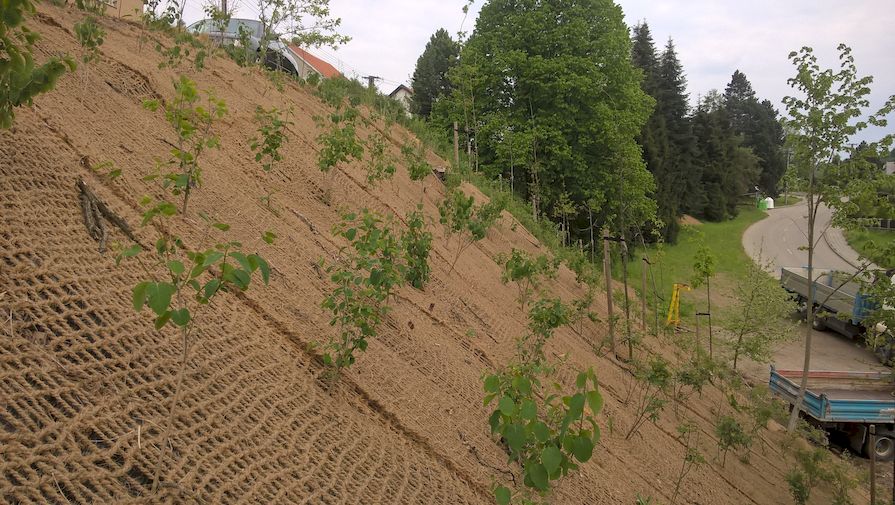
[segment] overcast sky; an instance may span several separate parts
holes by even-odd
[[[793,67],[787,59],[789,52],[806,45],[814,48],[823,66],[830,67],[837,64],[835,47],[842,41],[852,47],[859,72],[875,76],[871,106],[878,108],[889,94],[895,93],[895,1],[891,0],[728,0],[621,0],[621,4],[629,27],[642,19],[648,22],[657,46],[661,49],[669,37],[673,38],[687,78],[691,102],[712,88],[723,90],[735,69],[745,72],[759,97],[769,99],[782,110],[781,98],[791,92],[785,80],[793,75]],[[377,75],[384,79],[377,84],[386,94],[402,83],[409,84],[417,59],[429,38],[438,28],[445,28],[453,35],[461,28],[463,0],[329,0],[333,14],[342,19],[341,32],[353,37],[349,43],[335,51],[330,48],[313,50],[349,76]],[[238,0],[241,4],[239,14],[256,18],[253,0]],[[476,12],[484,0],[478,0],[463,25],[464,30],[473,31]],[[201,18],[201,9],[187,8],[186,22]],[[882,130],[877,130],[862,138],[878,137]]]

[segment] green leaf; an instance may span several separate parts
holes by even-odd
[[[525,472],[531,481],[535,488],[541,491],[547,491],[549,488],[548,474],[544,466],[540,463],[530,463],[525,465]]]
[[[541,460],[546,470],[549,475],[554,475],[559,468],[563,457],[561,451],[555,446],[549,445],[543,449],[541,453]]]
[[[484,384],[484,390],[489,393],[497,393],[499,390],[499,379],[496,375],[492,375],[485,378]]]
[[[515,402],[509,396],[504,396],[499,399],[498,405],[499,409],[505,416],[512,416],[515,410],[516,406]]]
[[[498,505],[509,505],[511,498],[511,494],[510,490],[506,487],[501,485],[502,486],[497,486],[494,490],[495,499]]]
[[[134,245],[129,248],[122,251],[119,254],[116,258],[116,265],[124,258],[133,257],[137,255],[142,251],[142,247],[139,245]]]
[[[134,287],[132,291],[132,301],[135,311],[140,312],[145,302],[147,290],[151,283],[147,281],[143,281],[145,282],[141,282]]]
[[[513,378],[513,385],[521,394],[526,396],[531,394],[531,384],[530,380],[526,377],[522,376],[518,376]]]
[[[582,372],[577,375],[576,382],[576,386],[578,389],[582,389],[586,386],[587,376],[584,372]]]
[[[536,421],[529,425],[531,429],[538,441],[542,443],[547,441],[550,437],[550,433],[549,429],[546,424],[540,421]]]
[[[177,291],[174,285],[170,283],[157,283],[151,285],[147,291],[148,301],[148,305],[157,315],[161,316],[166,313],[170,305],[172,296]]]
[[[537,416],[537,406],[534,401],[527,399],[521,403],[520,410],[520,416],[522,419],[531,420],[535,419]]]
[[[157,317],[155,321],[155,329],[158,330],[165,326],[170,319],[172,314],[171,311],[167,311]]]
[[[601,411],[603,404],[603,399],[601,394],[596,390],[587,392],[587,402],[593,416],[597,414]]]
[[[577,393],[572,396],[569,402],[569,416],[574,419],[578,418],[582,415],[583,409],[585,402],[585,395]]]
[[[207,282],[204,287],[204,298],[207,300],[211,299],[217,292],[220,286],[220,280],[216,278]]]
[[[248,257],[251,259],[254,258],[261,273],[263,282],[266,286],[269,282],[270,274],[270,267],[265,259],[258,255],[252,255]]]
[[[572,453],[581,463],[588,461],[592,455],[593,449],[593,443],[590,437],[582,436],[578,436],[572,442]]]
[[[269,230],[264,232],[262,236],[263,241],[267,243],[268,244],[273,244],[275,239],[277,238],[277,235],[271,231],[270,232]]]
[[[503,432],[503,436],[511,450],[515,453],[518,453],[524,445],[526,440],[525,431],[523,427],[514,423],[506,426]]]
[[[167,266],[169,270],[174,276],[178,276],[184,272],[185,268],[182,262],[176,260],[172,260],[167,262]]]
[[[171,316],[171,320],[177,325],[181,327],[185,326],[189,323],[190,319],[190,314],[188,308],[182,308],[176,311],[172,311]]]
[[[230,225],[225,223],[214,223],[212,226],[222,231],[227,231],[230,229]]]

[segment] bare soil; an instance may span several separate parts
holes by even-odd
[[[171,97],[177,70],[161,69],[151,41],[138,50],[139,25],[101,18],[107,34],[100,61],[63,78],[53,92],[39,97],[31,108],[19,108],[14,129],[0,132],[0,402],[0,501],[15,503],[203,503],[452,504],[493,502],[489,490],[499,476],[490,467],[505,467],[506,454],[488,431],[488,411],[482,404],[481,375],[510,360],[526,319],[515,303],[515,288],[501,284],[495,256],[514,247],[543,253],[536,240],[506,214],[486,239],[467,250],[449,275],[454,243],[446,247],[440,227],[434,225],[433,280],[423,292],[404,287],[381,332],[355,365],[328,391],[319,379],[323,363],[311,344],[325,340],[332,330],[320,302],[331,286],[315,265],[319,258],[334,258],[342,244],[329,234],[341,207],[367,207],[402,218],[421,201],[434,223],[443,186],[430,176],[422,192],[401,166],[394,180],[376,188],[365,185],[360,163],[335,171],[332,206],[323,201],[328,182],[316,167],[315,116],[327,111],[309,90],[290,83],[279,93],[264,76],[218,57],[202,72],[180,68],[227,103],[230,114],[216,126],[222,148],[206,152],[204,185],[193,193],[190,213],[206,212],[227,223],[248,248],[261,250],[273,268],[270,286],[222,296],[203,316],[171,442],[173,459],[164,469],[161,494],[149,497],[149,479],[160,451],[161,433],[180,362],[180,340],[173,330],[153,331],[150,316],[132,309],[129,289],[147,275],[132,262],[116,268],[112,253],[101,254],[84,226],[75,183],[80,177],[150,248],[160,230],[139,226],[141,196],[160,192],[142,179],[169,150],[174,135],[161,114],[142,109],[143,99]],[[606,400],[602,440],[592,459],[557,488],[552,503],[633,504],[638,493],[669,504],[684,449],[676,436],[676,425],[686,417],[700,426],[703,453],[715,457],[713,411],[726,407],[723,393],[711,387],[679,409],[680,420],[669,410],[628,442],[622,437],[634,416],[623,403],[630,376],[624,364],[593,352],[608,330],[603,324],[588,324],[581,334],[563,328],[549,344],[549,355],[567,359],[559,378],[568,386],[578,368],[595,367]],[[678,503],[713,505],[790,503],[784,476],[790,463],[779,450],[783,435],[766,431],[746,464],[733,457],[695,469],[685,483]],[[265,175],[249,150],[255,105],[295,109],[283,163]],[[41,34],[39,56],[80,51],[70,28],[83,14],[43,4],[29,24]],[[196,218],[174,218],[169,226],[189,244],[202,245],[206,233]],[[568,301],[584,293],[565,268],[549,288]],[[107,160],[123,170],[122,178],[111,182],[88,168]],[[640,350],[675,358],[675,349],[668,341],[648,339]],[[390,135],[393,155],[410,135],[401,128],[379,126]],[[279,235],[274,246],[263,245],[258,234],[269,228]],[[121,231],[111,225],[109,242],[131,243]],[[273,215],[258,200],[275,188]],[[812,494],[812,503],[828,503],[829,493],[823,487]],[[463,190],[485,199],[467,184]]]

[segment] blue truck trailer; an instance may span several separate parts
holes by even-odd
[[[847,435],[852,451],[869,457],[871,449],[875,451],[878,461],[891,461],[895,456],[895,376],[886,372],[854,371],[809,371],[806,391],[802,411],[806,419],[814,425],[829,431],[837,431]],[[802,370],[779,370],[771,365],[769,383],[770,390],[792,406],[797,402],[802,375]],[[869,434],[870,424],[876,425],[877,441],[872,449]]]

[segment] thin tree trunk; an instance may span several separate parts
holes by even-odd
[[[604,247],[604,274],[606,285],[607,313],[608,315],[609,329],[610,347],[613,355],[616,355],[614,328],[615,323],[613,313],[612,284],[609,242],[604,237],[603,241]]]
[[[812,334],[815,314],[814,308],[815,294],[813,283],[814,239],[817,201],[815,203],[814,186],[814,170],[812,170],[808,193],[808,278],[809,284],[806,311],[806,331],[805,350],[802,376],[800,381],[799,392],[796,402],[792,409],[787,429],[791,434],[795,430],[804,401],[810,367]]]

